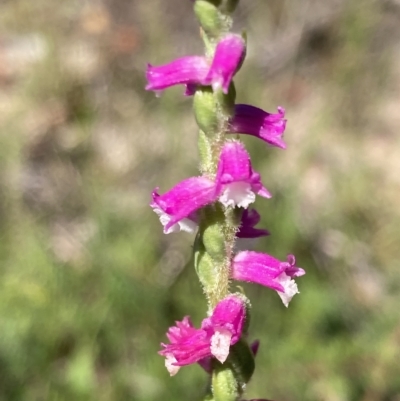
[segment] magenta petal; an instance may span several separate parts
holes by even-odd
[[[208,334],[203,330],[194,328],[192,325],[189,317],[185,317],[181,322],[176,322],[176,325],[168,329],[167,336],[170,341],[170,344],[162,344],[163,350],[159,351],[159,354],[168,357],[173,356],[175,361],[172,365],[177,366],[181,366],[197,362],[198,361],[211,355],[209,346],[210,340]]]
[[[237,296],[233,295],[227,297],[219,303],[214,310],[212,315],[209,320],[213,328],[219,327],[223,327],[229,330],[232,334],[231,345],[235,344],[240,338],[242,332],[243,326],[245,319],[245,305],[242,299]],[[205,325],[209,324],[207,322]]]
[[[237,104],[235,107],[235,114],[230,123],[230,133],[241,134],[246,134],[258,137],[271,145],[285,149],[286,145],[282,138],[286,126],[285,111],[282,107],[278,107],[278,113],[274,114],[269,113],[259,108],[250,105],[242,104]]]
[[[267,236],[270,235],[269,231],[264,229],[258,229],[254,227],[260,222],[260,216],[258,212],[254,209],[245,209],[242,214],[241,221],[241,225],[240,223],[239,229],[236,235],[239,238],[259,238],[263,236]]]
[[[237,141],[232,141],[224,144],[220,156],[216,178],[216,190],[219,195],[220,202],[227,206],[237,206],[245,208],[255,201],[255,194],[268,198],[272,196],[262,184],[259,173],[253,171],[251,163],[250,157],[243,144]]]
[[[191,321],[189,316],[186,316],[181,322],[177,321],[175,326],[170,327],[166,335],[169,340],[171,344],[177,343],[183,339],[192,336],[196,331]]]
[[[240,339],[242,332],[246,316],[245,302],[237,296],[233,295],[230,295],[218,303],[211,316],[203,320],[201,328],[210,334],[210,349],[212,354],[223,363],[226,359],[229,353],[230,346],[235,344]],[[202,368],[208,372],[211,370],[211,361],[208,357],[198,362]]]
[[[206,59],[200,56],[187,56],[175,60],[167,64],[159,66],[153,66],[149,64],[146,71],[146,76],[148,83],[146,87],[146,90],[160,91],[172,86],[181,84],[188,85],[194,85],[203,83],[209,70],[209,65]]]
[[[162,195],[159,195],[156,189],[153,193],[153,201],[150,205],[159,216],[161,222],[164,226],[164,232],[166,234],[177,231],[180,229],[192,233],[197,226],[194,215],[197,210],[216,200],[215,193],[215,185],[212,181],[204,177],[191,177],[179,183],[169,191]]]
[[[167,357],[173,355],[176,361],[173,365],[178,366],[182,366],[198,362],[200,360],[211,356],[210,347],[210,338],[204,330],[199,329],[192,332],[190,336],[182,337],[179,342],[171,344],[162,344],[163,350],[159,351],[159,354]]]
[[[245,55],[245,42],[241,36],[233,34],[227,34],[223,39],[219,41],[216,47],[215,54],[208,74],[204,83],[212,86],[214,90],[222,89],[225,94],[228,94],[229,86],[233,77],[240,65]]]
[[[286,274],[291,277],[299,277],[305,275],[305,271],[301,268],[295,266],[295,259],[294,255],[289,254],[287,257],[287,261],[281,263],[281,268],[283,268]]]

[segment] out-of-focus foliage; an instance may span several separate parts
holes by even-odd
[[[129,1],[123,0],[88,1],[4,0],[0,5],[0,400],[114,401],[199,400],[207,376],[197,365],[185,368],[170,379],[157,352],[169,325],[189,313],[197,324],[205,315],[205,303],[190,261],[192,237],[182,234],[164,236],[156,216],[148,208],[150,193],[158,185],[163,192],[179,180],[197,172],[196,130],[191,111],[191,100],[182,96],[182,88],[167,90],[160,99],[144,91],[144,69],[147,61],[158,65],[181,55],[203,51],[190,1],[178,0]],[[244,285],[246,292],[254,304],[251,335],[261,340],[256,373],[248,389],[248,398],[264,397],[276,400],[400,401],[400,207],[400,4],[398,0],[243,0],[237,12],[237,30],[246,27],[249,40],[248,59],[237,77],[238,101],[273,110],[278,105],[286,106],[288,150],[269,149],[252,138],[243,138],[274,197],[257,203],[264,224],[273,234],[256,247],[282,258],[291,251],[308,274],[299,280],[301,293],[286,310],[272,290]]]

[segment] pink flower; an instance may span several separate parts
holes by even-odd
[[[181,230],[189,232],[193,232],[197,226],[195,212],[206,205],[216,200],[215,187],[214,182],[204,177],[191,177],[180,182],[169,191],[162,195],[158,195],[157,188],[153,193],[153,200],[150,205],[159,216],[161,222],[164,227],[164,233],[167,234]]]
[[[305,274],[304,270],[295,266],[295,259],[293,255],[289,255],[286,262],[282,262],[275,258],[267,254],[249,251],[244,251],[237,254],[233,260],[231,268],[231,277],[236,280],[251,282],[260,284],[276,290],[286,307],[294,295],[298,293],[298,289],[296,283],[292,278],[301,276]]]
[[[272,197],[267,189],[262,185],[259,173],[253,171],[251,163],[250,157],[242,143],[235,141],[225,143],[222,149],[217,170],[216,183],[216,189],[218,193],[220,202],[226,206],[237,206],[245,208],[255,201],[256,194],[268,198]]]
[[[245,44],[243,40],[240,36],[232,34],[227,34],[217,45],[213,60],[210,65],[207,59],[201,56],[188,56],[179,58],[167,64],[159,66],[153,66],[149,64],[146,71],[146,76],[148,83],[145,90],[152,90],[158,92],[172,86],[181,84],[186,85],[186,95],[192,95],[197,85],[206,86],[211,85],[214,90],[221,88],[224,93],[228,93],[230,83],[244,57],[245,49]]]
[[[153,193],[153,200],[150,205],[158,215],[163,226],[165,234],[180,231],[194,232],[197,227],[197,211],[203,207],[218,200],[226,206],[237,206],[247,208],[250,203],[254,202],[256,194],[266,197],[271,196],[267,189],[262,185],[259,174],[253,171],[249,155],[242,144],[236,141],[225,143],[221,153],[215,182],[205,177],[192,177],[182,181],[163,195],[159,195],[157,187]],[[266,230],[258,229],[254,227],[260,220],[258,213],[254,210],[250,212],[244,212],[242,218],[242,224],[238,232],[238,238],[255,238],[268,235]]]
[[[282,107],[278,107],[278,114],[271,114],[251,105],[241,104],[237,104],[235,107],[235,112],[234,117],[230,120],[229,133],[244,134],[255,136],[263,140],[273,146],[276,146],[285,149],[286,145],[282,138],[286,126],[285,111]]]
[[[207,359],[211,357],[216,357],[222,364],[226,360],[229,354],[230,346],[235,344],[240,339],[245,319],[245,308],[244,301],[236,295],[230,295],[218,303],[210,317],[203,320],[202,324],[200,329],[194,328],[189,317],[185,317],[181,322],[176,322],[176,326],[171,327],[166,334],[171,344],[162,344],[163,349],[158,353],[166,357],[165,365],[171,375],[175,375],[181,366],[198,362],[203,366],[202,361],[206,367],[208,363]]]

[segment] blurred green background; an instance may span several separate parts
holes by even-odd
[[[157,350],[171,323],[189,313],[198,325],[207,308],[190,261],[193,236],[182,233],[164,236],[159,221],[148,205],[153,187],[160,186],[161,193],[197,170],[196,128],[191,111],[191,99],[182,96],[183,87],[168,90],[159,98],[144,91],[146,62],[161,64],[179,56],[203,52],[190,0],[106,0],[100,1],[2,0],[0,10],[0,400],[199,401],[207,376],[198,366],[186,367],[171,379]],[[235,16],[236,30],[247,29],[249,46],[248,57],[236,80],[239,103],[250,103],[272,112],[281,104],[287,111],[286,151],[269,148],[249,136],[243,139],[274,198],[257,201],[263,224],[273,235],[257,244],[257,249],[283,258],[291,252],[308,274],[297,281],[301,292],[286,310],[275,292],[248,284],[244,287],[254,306],[251,336],[261,340],[256,373],[248,388],[247,398],[317,401],[400,401],[400,137],[400,4],[398,0],[242,0]]]

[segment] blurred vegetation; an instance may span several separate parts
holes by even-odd
[[[196,130],[191,111],[191,100],[182,96],[182,87],[166,91],[160,99],[144,91],[144,69],[147,61],[158,65],[179,56],[203,51],[189,0],[126,1],[122,0],[52,2],[45,0],[5,0],[0,3],[0,356],[0,401],[77,400],[116,401],[199,400],[207,377],[198,366],[187,367],[170,379],[157,352],[171,323],[189,313],[197,325],[205,315],[205,303],[190,262],[192,237],[182,234],[164,236],[157,218],[148,206],[151,190],[159,185],[162,192],[197,170]],[[243,138],[274,197],[256,202],[265,225],[273,234],[256,246],[281,258],[292,252],[308,274],[299,280],[300,293],[286,311],[273,291],[250,285],[244,287],[254,306],[251,335],[261,340],[256,373],[248,389],[248,398],[263,397],[276,400],[335,401],[400,401],[400,254],[400,159],[399,154],[400,96],[400,4],[398,0],[254,0],[240,2],[235,29],[247,29],[249,40],[248,59],[237,78],[238,100],[273,111],[278,104],[287,108],[287,151],[268,149],[252,138]]]

